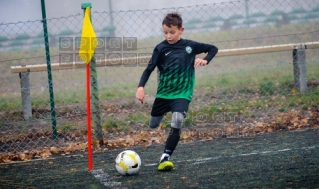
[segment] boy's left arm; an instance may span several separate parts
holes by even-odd
[[[203,59],[199,58],[196,59],[195,62],[194,66],[196,67],[201,65],[203,66],[208,64],[214,57],[217,53],[218,52],[218,48],[216,46],[208,44],[195,42],[194,47],[195,52],[196,54],[207,53],[207,54]]]

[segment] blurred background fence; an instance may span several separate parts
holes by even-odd
[[[97,37],[101,40],[118,39],[124,46],[124,39],[132,39],[137,48],[131,49],[118,49],[98,48],[95,57],[97,62],[108,59],[111,65],[97,67],[96,77],[98,90],[96,99],[98,111],[93,112],[93,116],[101,116],[100,120],[94,123],[94,137],[110,140],[117,137],[119,133],[123,136],[133,131],[147,130],[148,118],[157,87],[157,74],[153,73],[146,87],[147,101],[143,106],[134,98],[139,80],[147,62],[137,58],[150,56],[155,46],[163,40],[161,25],[162,20],[168,12],[177,11],[182,14],[185,30],[182,37],[215,45],[221,50],[293,44],[290,50],[253,54],[245,54],[229,56],[217,56],[207,67],[201,67],[196,70],[196,84],[194,98],[184,124],[188,131],[200,130],[205,131],[218,128],[222,137],[228,131],[238,137],[279,130],[292,130],[318,126],[319,98],[319,54],[318,47],[308,48],[302,44],[317,44],[319,40],[319,0],[296,1],[286,0],[253,1],[241,0],[230,2],[147,10],[96,12],[93,4],[91,16]],[[79,8],[79,14],[46,19],[48,29],[47,37],[43,33],[43,24],[41,20],[0,24],[0,152],[25,150],[38,147],[63,146],[67,141],[77,142],[86,141],[86,99],[85,68],[66,69],[63,65],[77,61],[77,49],[83,21],[83,11]],[[50,96],[48,74],[46,69],[17,70],[19,66],[25,67],[47,65],[44,38],[48,37],[51,63],[58,65],[61,69],[51,71],[54,99]],[[24,95],[30,91],[30,115],[24,111],[23,102],[28,101]],[[293,65],[301,61],[306,66],[300,74]],[[118,64],[117,58],[129,58],[134,62]],[[164,128],[170,126],[170,116],[168,113],[162,126]],[[305,78],[296,81],[296,75],[305,74]],[[57,137],[53,136],[53,128],[57,129]],[[298,82],[305,82],[302,91]],[[55,115],[52,115],[52,103],[53,99]]]

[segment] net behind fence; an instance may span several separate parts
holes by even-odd
[[[148,119],[157,88],[157,72],[153,73],[145,88],[147,96],[145,104],[141,104],[134,98],[138,82],[147,62],[139,61],[139,57],[150,56],[155,46],[163,40],[161,26],[162,20],[168,12],[177,11],[182,15],[185,29],[182,38],[213,44],[221,50],[234,49],[228,56],[216,56],[209,66],[196,69],[195,95],[182,130],[181,141],[186,142],[194,140],[210,140],[223,137],[253,137],[257,134],[268,133],[286,130],[297,130],[318,127],[319,55],[317,46],[319,27],[319,1],[294,1],[282,0],[258,1],[238,1],[223,3],[149,10],[140,10],[109,12],[95,12],[93,7],[91,16],[93,25],[101,45],[97,48],[95,57],[97,62],[108,59],[111,65],[101,65],[96,68],[97,83],[95,103],[97,109],[93,109],[92,118],[95,150],[109,149],[139,145],[149,146],[153,142],[160,144],[165,143],[167,130],[170,126],[170,114],[166,115],[160,129],[148,132]],[[0,28],[0,66],[1,72],[0,97],[0,152],[6,155],[0,161],[10,161],[8,152],[26,152],[23,158],[17,155],[15,159],[26,159],[38,156],[44,157],[56,152],[69,153],[75,151],[84,151],[86,147],[86,99],[85,68],[66,69],[68,64],[79,65],[78,51],[83,15],[80,9],[79,14],[66,17],[47,19],[49,44],[51,63],[59,65],[59,70],[51,71],[52,77],[54,99],[50,99],[47,69],[40,69],[46,62],[43,27],[41,20],[13,23],[1,23]],[[253,52],[258,47],[273,46],[292,43],[290,50],[261,53]],[[255,47],[245,54],[236,55],[237,49]],[[31,66],[32,70],[16,71],[13,66]],[[305,66],[305,71],[296,70],[300,62]],[[55,116],[51,114],[52,100],[54,103]],[[117,58],[127,58],[127,62],[119,62]],[[54,127],[57,131],[57,137],[53,136]],[[96,116],[100,116],[101,120],[96,122]],[[297,78],[304,73],[306,78]],[[307,82],[302,87],[299,82]],[[133,48],[124,48],[131,44]],[[310,48],[301,44],[307,43]],[[112,42],[116,48],[112,50]],[[55,126],[52,120],[57,121]]]

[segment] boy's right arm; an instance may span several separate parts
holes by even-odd
[[[144,87],[146,84],[152,72],[155,68],[157,64],[159,57],[159,52],[157,48],[155,48],[152,55],[151,59],[148,64],[148,65],[144,71],[141,77],[136,94],[136,98],[142,103],[144,102],[145,93],[144,92]]]
[[[144,100],[144,95],[145,97],[144,91],[144,87],[146,84],[152,72],[152,70],[148,69],[148,66],[144,71],[141,77],[138,87],[136,94],[136,98],[143,104]]]
[[[144,101],[145,94],[144,91],[144,87],[138,87],[136,94],[136,97],[143,105]]]

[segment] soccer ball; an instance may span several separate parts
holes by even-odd
[[[118,155],[115,161],[116,163],[116,168],[119,173],[123,175],[133,175],[138,173],[141,166],[141,160],[138,154],[135,152],[131,150],[126,150],[118,154]]]

